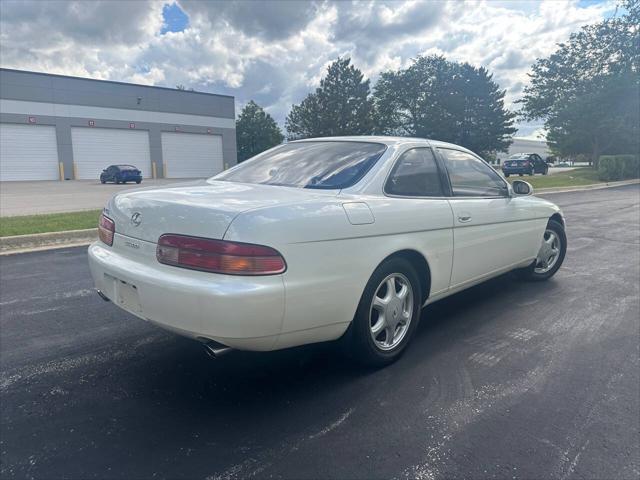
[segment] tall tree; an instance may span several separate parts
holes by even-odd
[[[238,152],[238,161],[241,162],[283,142],[284,137],[280,129],[272,117],[251,99],[242,110],[236,122],[236,132]]]
[[[289,139],[343,135],[364,135],[371,134],[374,126],[373,115],[373,104],[370,95],[369,80],[365,80],[363,73],[352,65],[350,58],[339,58],[328,67],[327,74],[321,81],[319,86],[314,92],[309,94],[299,105],[294,105],[286,120],[287,135]]]
[[[419,56],[407,69],[382,73],[374,91],[377,123],[377,129],[380,133],[424,137],[457,143],[481,154],[506,150],[512,141],[511,137],[516,130],[513,125],[515,115],[504,107],[504,92],[492,79],[492,75],[484,68],[476,68],[467,63],[448,62],[443,56]]]
[[[567,43],[559,44],[557,50],[547,58],[538,59],[532,67],[531,80],[521,100],[523,117],[527,119],[544,119],[548,132],[547,139],[552,149],[562,155],[586,154],[597,166],[599,155],[606,153],[640,153],[640,3],[636,0],[628,0],[623,6],[626,12],[621,16],[583,27],[580,31],[571,35]]]

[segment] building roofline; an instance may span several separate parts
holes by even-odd
[[[185,90],[180,90],[175,88],[151,85],[147,85],[127,82],[108,80],[95,79],[84,77],[74,76],[24,70],[15,69],[0,67],[0,72],[6,71],[8,72],[23,73],[43,76],[65,78],[77,80],[82,80],[101,83],[107,83],[119,85],[130,86],[163,90],[193,94],[230,98],[235,100],[235,96],[205,92]]]

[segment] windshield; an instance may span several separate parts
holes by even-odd
[[[377,143],[338,141],[311,141],[285,144],[263,153],[244,163],[215,177],[215,180],[308,188],[327,189],[342,189],[353,185],[358,182],[385,152],[387,146]]]
[[[118,165],[118,168],[121,170],[136,170],[138,169],[134,166],[130,165]]]

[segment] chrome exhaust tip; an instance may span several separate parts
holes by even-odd
[[[210,342],[205,344],[204,345],[205,350],[211,358],[218,358],[232,351],[233,349],[220,344],[214,342]]]
[[[110,299],[103,293],[99,290],[97,290],[98,295],[103,299],[101,300],[107,301],[105,302],[110,302]]]

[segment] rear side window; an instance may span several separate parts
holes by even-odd
[[[488,196],[492,197],[499,196],[505,196],[509,193],[505,182],[495,170],[483,161],[468,153],[456,150],[446,149],[438,149],[442,153],[454,196],[470,196],[475,197]]]
[[[310,141],[282,145],[259,155],[226,172],[217,175],[214,180],[320,189],[342,189],[353,185],[361,179],[385,152],[386,148],[384,144],[365,142],[331,141]]]
[[[443,189],[436,162],[431,149],[427,148],[416,148],[407,151],[401,155],[394,167],[385,186],[385,192],[388,194],[404,196],[443,196]]]

